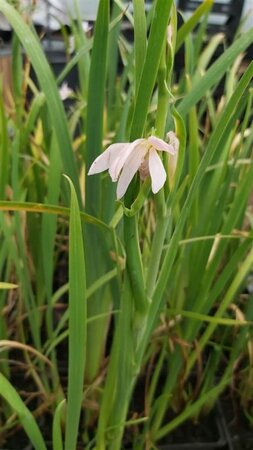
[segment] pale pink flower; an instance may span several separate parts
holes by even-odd
[[[171,24],[169,26],[168,24],[167,31],[167,41],[170,46],[172,45],[172,40],[173,32]]]
[[[67,82],[63,82],[61,86],[59,91],[61,99],[64,101],[69,98],[73,95],[74,91],[70,88],[69,87]]]
[[[118,199],[122,198],[135,174],[140,170],[142,179],[150,174],[152,192],[157,193],[163,186],[166,180],[166,172],[157,151],[163,151],[175,156],[178,149],[177,142],[168,143],[157,137],[151,136],[147,138],[137,139],[131,143],[116,143],[111,145],[99,156],[95,160],[89,170],[88,175],[92,175],[98,173],[108,170],[113,182],[118,181],[117,190],[116,194]]]
[[[171,155],[169,159],[168,167],[168,171],[170,187],[172,187],[174,182],[174,177],[176,170],[178,158],[179,142],[179,141],[176,135],[173,131],[171,131],[166,134],[166,141],[171,145],[174,147],[175,151],[174,155]]]
[[[166,140],[169,144],[173,146],[174,150],[175,150],[174,153],[175,154],[178,152],[179,148],[179,140],[176,135],[175,132],[171,131],[166,134]]]

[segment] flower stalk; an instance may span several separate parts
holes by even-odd
[[[163,190],[156,195],[155,199],[157,219],[156,229],[152,241],[150,257],[150,263],[148,268],[146,280],[147,288],[147,293],[150,298],[152,296],[159,270],[162,252],[168,226],[168,211]],[[170,81],[170,69],[169,72],[166,59],[167,46],[169,50],[169,60],[171,67],[173,59],[171,43],[167,43],[167,37],[166,35],[158,73],[158,102],[156,120],[156,131],[159,136],[163,136],[165,131],[166,122],[168,113],[168,106],[170,97],[170,93],[167,86]]]

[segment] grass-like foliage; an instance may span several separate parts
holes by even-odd
[[[72,450],[82,448],[93,450],[154,449],[174,429],[188,419],[208,413],[225,388],[233,381],[247,411],[252,384],[252,302],[246,288],[253,264],[252,199],[253,172],[252,155],[252,87],[253,65],[243,59],[243,53],[253,41],[253,31],[237,35],[233,43],[228,46],[223,35],[206,38],[208,16],[214,1],[204,0],[189,20],[178,26],[178,13],[173,0],[156,0],[147,13],[144,0],[133,0],[133,10],[121,1],[100,0],[95,29],[85,35],[79,15],[70,27],[75,44],[75,53],[69,53],[66,29],[61,30],[66,46],[66,66],[57,78],[43,50],[43,37],[37,35],[28,16],[6,0],[0,0],[0,10],[12,26],[12,82],[7,86],[0,84],[0,293],[0,369],[0,446],[8,447],[15,437],[20,440],[20,427],[35,450]],[[70,70],[75,70],[77,81],[74,91],[65,93]],[[240,377],[236,378],[235,367],[239,367]]]

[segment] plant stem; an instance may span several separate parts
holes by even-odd
[[[145,291],[143,268],[139,243],[138,222],[138,215],[134,215],[136,216],[130,217],[124,216],[124,233],[126,253],[126,267],[128,272],[135,301],[135,310],[141,314],[144,314],[147,309],[147,299]]]
[[[132,294],[134,297],[135,307],[135,311],[141,315],[145,315],[148,306],[148,302],[145,290],[144,272],[139,242],[138,217],[138,212],[134,216],[130,217],[124,215],[123,219],[125,247],[126,253],[126,268],[129,278],[132,290],[131,296]],[[125,196],[125,205],[130,208],[137,195],[138,188],[135,182],[133,181]]]
[[[154,234],[152,242],[149,267],[148,268],[146,282],[146,288],[148,297],[151,298],[152,296],[160,265],[160,262],[164,244],[165,237],[168,225],[168,216],[166,212],[164,196],[163,190],[162,192],[158,193],[156,197],[156,203],[158,206],[157,210],[159,217],[157,223],[156,229]]]

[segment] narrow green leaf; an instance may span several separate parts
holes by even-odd
[[[15,119],[19,121],[21,119],[20,114],[22,113],[21,102],[23,101],[22,97],[23,71],[23,62],[22,49],[15,33],[12,40],[12,67],[13,89],[13,94],[16,108],[18,112],[18,117]]]
[[[215,52],[219,46],[220,45],[221,45],[224,40],[224,35],[223,33],[219,33],[214,35],[205,49],[203,50],[198,59],[197,66],[197,72],[194,78],[195,80],[195,77],[198,78],[202,76],[202,75],[206,70],[209,64],[211,59],[215,53]]]
[[[80,416],[82,404],[85,360],[86,336],[87,331],[86,328],[87,312],[86,299],[86,282],[83,233],[77,197],[71,180],[67,178],[70,185],[71,197],[69,235],[69,361],[68,366],[69,370],[68,375],[67,404],[66,432],[65,443],[65,450],[76,448]]]
[[[182,424],[186,420],[189,418],[194,417],[194,415],[198,414],[202,407],[207,404],[209,399],[216,399],[221,393],[229,382],[231,378],[227,375],[219,384],[207,392],[202,395],[193,403],[188,405],[177,417],[166,424],[158,431],[156,435],[156,439],[160,439]]]
[[[95,27],[89,79],[87,111],[86,138],[86,162],[88,169],[94,160],[101,152],[102,148],[103,130],[103,122],[106,75],[106,69],[109,23],[109,0],[101,0],[99,6]],[[99,185],[98,180],[94,177],[87,177],[86,184],[86,211],[96,213],[99,206]]]
[[[13,289],[18,287],[18,285],[10,283],[4,282],[0,282],[0,289]]]
[[[0,165],[1,169],[0,178],[0,199],[3,199],[5,195],[5,188],[7,184],[8,179],[9,161],[9,149],[8,151],[9,142],[7,128],[7,121],[5,111],[4,98],[3,87],[1,77],[0,80],[0,134],[1,138],[0,147]]]
[[[118,98],[120,92],[120,86],[118,82],[119,56],[119,48],[118,48],[122,24],[122,16],[121,11],[117,4],[113,3],[111,14],[111,23],[108,44],[107,69],[107,85],[108,83],[107,92],[107,122],[108,130],[115,131],[115,121],[118,115],[118,108],[120,103]]]
[[[75,2],[75,10],[76,20],[72,24],[72,32],[74,36],[75,40],[75,49],[77,53],[84,48],[87,48],[88,44],[88,39],[83,31],[83,25],[78,1],[74,0]],[[90,64],[90,57],[89,52],[85,52],[81,58],[79,58],[78,63],[79,80],[82,96],[85,102],[87,100],[88,80],[89,76]]]
[[[46,289],[48,299],[51,298],[52,293],[52,289],[54,266],[54,253],[55,237],[57,226],[57,217],[55,216],[44,214],[42,218],[41,234],[42,256],[42,261],[43,265]],[[50,155],[49,153],[50,164],[48,169],[47,194],[47,202],[51,204],[57,204],[60,194],[60,185],[62,169],[61,161],[59,157],[60,154],[57,141],[55,137],[55,133],[53,131],[50,143]]]
[[[111,280],[116,277],[117,273],[117,269],[113,269],[95,281],[92,285],[87,288],[86,295],[86,301],[91,297],[92,302],[92,297],[100,288],[106,284]],[[66,310],[59,321],[54,331],[53,336],[53,342],[49,342],[49,345],[46,351],[46,356],[49,354],[51,349],[55,347],[55,341],[60,332],[65,325],[69,318],[69,310]],[[59,297],[68,292],[69,288],[69,284],[68,283],[63,286],[54,294],[52,304],[55,304],[59,298]],[[102,313],[98,315],[92,316],[87,319],[87,324],[98,319],[96,318],[104,318],[109,316],[112,312],[110,309],[108,312]]]
[[[39,203],[27,202],[18,202],[4,201],[0,201],[0,211],[20,211],[38,213],[42,213],[62,215],[70,215],[70,209],[66,207],[62,207],[57,205],[51,205]],[[111,228],[100,220],[92,216],[82,212],[80,212],[82,218],[85,222],[96,225],[100,227],[104,230],[111,232]]]
[[[46,450],[46,446],[40,431],[36,422],[32,414],[28,409],[17,392],[8,380],[0,373],[0,394],[15,412],[18,416],[21,424],[23,427],[33,446],[34,450]]]
[[[92,49],[93,40],[92,38],[84,45],[80,45],[80,46],[77,53],[75,53],[73,57],[67,62],[62,71],[59,75],[57,79],[57,85],[60,85],[71,71],[79,62],[79,60],[83,58],[84,59],[88,58],[87,54],[88,54],[91,49]]]
[[[202,78],[197,80],[193,85],[190,93],[188,93],[184,99],[180,103],[177,109],[184,118],[188,114],[190,110],[206,93],[210,89],[217,84],[228,69],[233,63],[236,57],[248,47],[253,41],[253,34],[252,30],[245,33],[232,44],[213,64]]]
[[[66,401],[64,398],[57,406],[54,413],[53,424],[53,450],[63,450],[62,428],[61,429],[62,416],[64,415],[66,406]]]
[[[243,321],[239,320],[213,316],[202,314],[192,311],[181,310],[177,309],[169,308],[167,312],[173,315],[179,315],[183,317],[186,317],[203,322],[208,322],[213,323],[217,325],[234,326],[250,325],[249,324],[249,322],[245,320]]]
[[[145,8],[145,4],[144,0],[133,0],[134,12],[134,40],[135,62],[135,82],[136,90],[138,89],[139,81],[140,80],[143,67],[145,59],[146,51],[146,21]]]
[[[172,0],[157,0],[153,16],[146,55],[135,103],[135,107],[132,119],[131,132],[130,140],[133,140],[142,136],[144,131],[145,124],[149,106],[155,83],[157,75],[162,52],[164,44],[164,39],[167,34],[166,29],[168,25],[172,4]]]
[[[33,132],[36,121],[41,111],[42,106],[45,104],[45,95],[42,93],[40,93],[35,96],[30,105],[28,113],[25,124],[23,124],[22,135],[21,137],[22,141],[22,145],[25,149],[27,145],[31,134]]]
[[[183,44],[187,36],[196,26],[203,15],[208,14],[208,13],[212,7],[213,3],[213,0],[204,0],[201,4],[195,11],[189,19],[182,25],[178,31],[177,35],[176,48],[176,52],[178,51]]]

